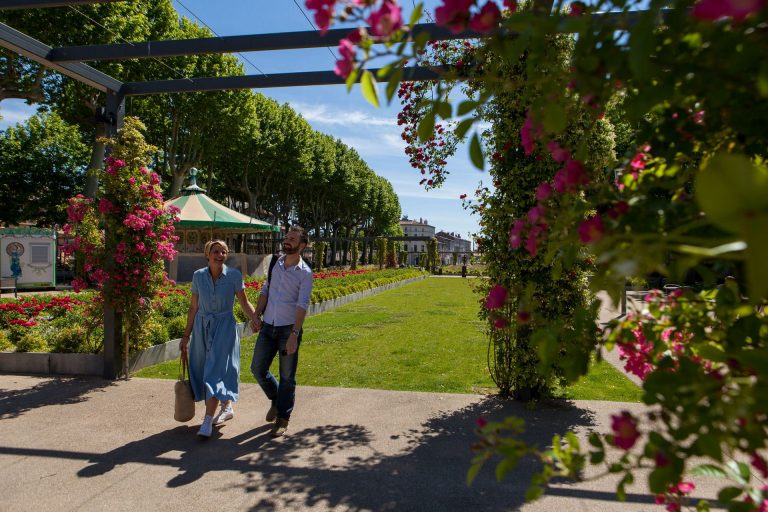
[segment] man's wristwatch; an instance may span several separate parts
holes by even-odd
[[[300,330],[296,329],[293,329],[293,334],[294,334],[298,337],[300,333]]]

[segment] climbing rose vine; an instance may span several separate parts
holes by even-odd
[[[104,299],[125,316],[127,333],[137,328],[147,313],[159,289],[167,282],[163,261],[173,259],[175,255],[174,243],[178,239],[174,234],[174,224],[177,220],[178,209],[164,206],[159,184],[159,176],[147,168],[146,163],[153,147],[145,143],[142,134],[144,126],[137,118],[126,118],[124,126],[119,132],[117,140],[111,140],[112,153],[106,160],[101,180],[102,186],[98,198],[94,201],[79,195],[70,200],[67,212],[69,222],[62,229],[72,240],[64,249],[66,253],[74,254],[81,272],[73,282],[75,291],[91,286],[99,288]]]

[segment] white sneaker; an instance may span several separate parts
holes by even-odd
[[[234,413],[233,408],[231,402],[221,403],[221,408],[219,413],[214,420],[214,424],[218,425],[223,423],[234,418]]]
[[[197,431],[197,436],[209,438],[212,434],[213,428],[213,419],[211,415],[205,415],[204,419],[198,432]]]

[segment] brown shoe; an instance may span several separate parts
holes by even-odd
[[[281,418],[277,418],[277,419],[270,432],[270,436],[274,438],[283,436],[286,432],[288,427],[289,420]]]
[[[265,418],[267,422],[274,422],[277,417],[277,408],[276,406],[273,402],[270,408],[267,413],[266,418]]]

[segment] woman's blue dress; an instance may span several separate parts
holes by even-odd
[[[191,385],[196,401],[205,400],[214,397],[220,400],[228,400],[237,401],[239,393],[240,349],[240,338],[233,312],[233,306],[236,293],[244,289],[243,279],[240,271],[224,265],[222,273],[215,283],[207,267],[198,270],[193,274],[192,293],[198,295],[198,309],[194,322],[189,348],[189,372]]]

